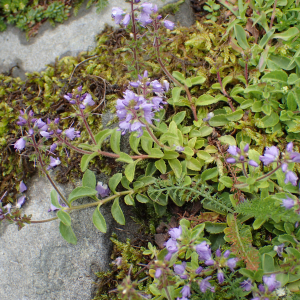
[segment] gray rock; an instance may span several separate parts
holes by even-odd
[[[188,27],[192,26],[195,22],[195,18],[193,10],[190,3],[190,0],[186,0],[183,4],[180,5],[179,10],[175,15],[175,19],[176,23],[179,22],[181,26]]]
[[[25,37],[25,33],[14,27],[8,26],[7,30],[0,33],[0,73],[10,71],[12,67],[16,68],[13,75],[24,77],[25,72],[31,72],[45,70],[45,65],[54,63],[56,57],[61,58],[67,55],[76,55],[81,52],[91,50],[96,46],[95,36],[103,30],[106,24],[117,27],[111,17],[111,8],[117,6],[129,9],[129,3],[125,3],[124,0],[110,0],[108,5],[100,14],[96,12],[96,6],[87,11],[84,5],[76,17],[72,16],[68,21],[53,28],[48,22],[42,25],[37,36],[27,41]],[[160,7],[167,4],[176,2],[176,0],[152,0],[151,2],[156,4]]]
[[[107,233],[103,234],[95,228],[92,222],[92,215],[95,207],[71,213],[73,230],[77,237],[78,241],[77,245],[68,244],[60,235],[58,227],[60,221],[56,220],[48,223],[26,225],[20,232],[16,225],[0,224],[0,279],[1,283],[0,300],[60,300],[91,300],[97,287],[94,283],[98,278],[93,274],[98,271],[103,271],[107,269],[110,262],[110,254],[112,245],[109,239],[113,231],[127,233],[127,229],[136,230],[129,218],[128,208],[125,214],[128,228],[115,223],[110,213],[110,206],[104,206],[100,209],[107,223]],[[43,220],[55,216],[55,212],[47,213],[50,206],[50,192],[53,188],[46,178],[34,176],[27,185],[28,189],[27,196],[28,200],[24,206],[23,211],[26,215],[33,214],[32,220]],[[64,194],[68,195],[73,188],[71,184],[59,185]],[[92,200],[82,200],[80,204],[88,202]],[[122,231],[115,230],[122,227],[126,229]],[[106,178],[99,176],[102,180]]]

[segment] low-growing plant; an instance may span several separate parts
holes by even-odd
[[[132,54],[127,67],[129,80],[123,93],[123,98],[116,99],[115,108],[119,123],[117,128],[93,131],[88,121],[95,103],[87,86],[78,86],[64,94],[63,100],[72,110],[71,117],[77,120],[76,127],[71,124],[67,130],[61,126],[70,120],[37,118],[30,108],[21,111],[18,122],[23,134],[14,144],[15,149],[22,151],[27,147],[32,150],[31,160],[36,162],[45,176],[49,179],[54,189],[51,193],[51,211],[56,211],[56,216],[47,220],[32,220],[31,216],[21,215],[21,207],[25,201],[25,196],[20,196],[15,205],[1,206],[0,219],[15,223],[21,228],[26,223],[41,223],[59,219],[59,230],[64,239],[75,245],[78,239],[72,229],[71,211],[95,207],[92,218],[96,228],[106,233],[106,222],[101,212],[101,206],[111,201],[111,215],[121,225],[126,224],[120,201],[132,206],[138,201],[154,211],[162,218],[171,204],[184,208],[191,203],[201,203],[201,210],[210,212],[209,216],[181,218],[180,227],[169,230],[171,238],[164,243],[165,249],[158,251],[151,243],[144,253],[156,261],[146,265],[153,280],[148,296],[136,289],[139,282],[132,282],[129,272],[117,288],[124,299],[183,299],[248,299],[276,299],[281,296],[291,299],[291,293],[298,293],[300,282],[299,216],[300,208],[298,178],[300,159],[298,129],[298,115],[300,108],[299,51],[289,47],[299,41],[299,31],[296,26],[281,33],[275,33],[275,21],[273,29],[258,37],[258,44],[249,40],[241,24],[228,24],[228,33],[233,28],[233,34],[225,36],[234,51],[241,50],[240,61],[232,59],[235,69],[229,76],[219,59],[204,58],[213,66],[209,71],[216,78],[209,92],[205,90],[209,75],[202,73],[189,74],[168,70],[168,59],[162,56],[164,45],[169,42],[166,38],[166,31],[176,33],[175,24],[160,15],[156,5],[130,0],[131,9],[128,13],[118,7],[113,7],[112,16],[116,23],[124,27],[131,38],[121,52]],[[57,149],[62,145],[81,155],[82,186],[76,187],[66,199],[47,171],[61,164]],[[95,157],[115,159],[125,170],[111,174],[108,183],[98,182],[89,167]],[[151,45],[146,54],[155,61],[153,75],[145,68],[152,63],[144,60],[144,45]],[[121,136],[129,139],[130,151],[125,152],[121,146]],[[93,202],[74,206],[75,200],[88,196]],[[269,241],[257,240],[259,233],[268,231]],[[71,142],[80,137],[87,137],[79,145]],[[286,46],[286,54],[282,52],[278,39]],[[244,11],[249,5],[239,3],[239,10]],[[27,187],[21,182],[19,192],[24,193]],[[195,37],[186,42],[188,47],[194,47],[190,41],[197,41]],[[87,72],[93,74],[93,63]],[[195,90],[202,94],[195,98]],[[276,12],[276,0],[272,6]]]

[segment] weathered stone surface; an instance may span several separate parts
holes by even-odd
[[[175,15],[175,21],[176,23],[179,22],[181,26],[188,27],[192,26],[195,22],[195,18],[193,10],[190,3],[190,0],[185,0],[185,2],[184,3],[180,5],[179,10]]]
[[[16,28],[9,26],[7,30],[0,33],[0,72],[8,72],[12,67],[16,67],[12,71],[15,76],[20,76],[24,77],[25,72],[29,72],[40,71],[44,69],[46,64],[54,63],[56,57],[60,58],[67,55],[76,55],[83,51],[92,50],[96,45],[95,36],[103,30],[106,24],[116,26],[111,17],[111,8],[117,6],[129,9],[129,4],[124,2],[124,0],[110,0],[108,6],[100,13],[96,13],[96,7],[86,11],[84,5],[77,16],[72,16],[67,22],[57,25],[54,29],[48,22],[42,25],[38,35],[28,41],[26,40],[25,33]],[[169,3],[177,2],[175,0],[152,0],[151,2],[156,4],[160,7]]]
[[[27,225],[19,232],[15,225],[0,225],[0,279],[1,283],[0,300],[56,300],[60,299],[69,300],[91,300],[96,288],[94,283],[98,278],[93,274],[98,271],[107,269],[110,262],[111,243],[109,239],[113,230],[117,232],[116,227],[124,227],[116,224],[110,213],[110,206],[104,206],[101,210],[106,220],[108,229],[106,235],[96,229],[92,222],[92,214],[95,207],[71,213],[72,219],[72,227],[78,239],[77,245],[68,244],[60,235],[58,227],[60,221],[56,220],[48,223]],[[28,189],[27,195],[28,199],[23,209],[24,213],[33,215],[33,220],[47,219],[55,216],[55,212],[47,213],[50,206],[50,192],[53,188],[47,179],[35,176],[27,185]],[[70,184],[66,186],[60,186],[65,195],[69,194],[73,187]],[[126,221],[130,229],[134,229],[129,219],[127,214]],[[81,203],[85,203],[90,200],[82,200]]]

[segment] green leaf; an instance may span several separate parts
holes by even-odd
[[[193,158],[187,159],[186,160],[186,167],[191,170],[198,171],[200,171],[202,167],[202,165],[197,159],[192,157]]]
[[[296,243],[297,239],[295,242],[295,238],[291,235],[287,234],[282,234],[284,235],[279,235],[278,237],[278,241],[281,243],[287,242],[293,244],[291,245],[296,245]]]
[[[113,193],[116,193],[116,189],[118,185],[121,181],[122,177],[122,173],[117,173],[115,174],[110,178],[109,183],[109,187]]]
[[[226,115],[220,114],[221,115],[217,115],[213,117],[209,120],[209,125],[215,127],[223,126],[228,124],[228,121]]]
[[[120,157],[116,159],[116,161],[121,162],[130,163],[134,162],[132,158],[127,153],[121,152],[119,153]]]
[[[154,162],[151,162],[147,164],[145,175],[148,176],[152,176],[157,170],[157,169]]]
[[[111,129],[107,129],[100,131],[95,137],[95,141],[96,139],[98,149],[101,149],[101,146],[104,140],[110,135],[111,135],[111,134],[113,130]]]
[[[175,175],[178,179],[181,176],[182,172],[182,166],[179,160],[177,159],[169,159],[168,161],[170,166],[174,172]]]
[[[130,206],[134,205],[134,200],[130,194],[127,194],[124,198],[124,203],[125,201],[126,205],[130,205]]]
[[[217,234],[222,233],[227,226],[227,224],[225,223],[215,223],[207,221],[206,223],[205,221],[205,228],[209,233],[213,234]]]
[[[245,50],[250,48],[248,44],[245,31],[242,26],[241,26],[237,24],[234,27],[234,29],[235,35],[239,45],[240,46]]]
[[[266,253],[265,252],[262,256],[262,267],[265,273],[269,273],[269,272],[271,273],[275,271],[275,267],[274,260],[272,256]]]
[[[164,155],[163,159],[174,159],[178,157],[179,155],[179,153],[173,150],[174,151],[164,150]]]
[[[164,157],[164,154],[160,149],[156,148],[152,148],[149,152],[149,157],[154,158],[160,158]]]
[[[265,218],[258,218],[253,222],[253,226],[252,224],[254,230],[258,230],[266,221]]]
[[[201,128],[197,130],[197,129],[191,131],[189,135],[190,138],[197,137],[204,137],[209,135],[213,132],[213,128],[209,126],[202,126]]]
[[[300,257],[300,252],[296,249],[291,247],[287,247],[286,249],[285,247],[285,251],[289,254],[293,256],[299,261]]]
[[[172,99],[174,104],[179,101],[181,90],[182,92],[182,88],[180,87],[174,87],[172,90]]]
[[[136,197],[137,201],[139,201],[141,203],[147,203],[151,200],[146,196],[141,194],[137,194]]]
[[[199,76],[191,78],[191,85],[195,85],[202,84],[206,81],[206,78],[203,76]]]
[[[166,172],[166,164],[164,160],[162,159],[158,160],[155,162],[155,164],[156,168],[162,173],[160,174],[165,174]]]
[[[84,154],[81,159],[80,166],[82,172],[85,172],[87,168],[90,161],[95,157],[99,155],[99,153],[97,152],[95,152],[91,154]]]
[[[233,145],[231,146],[236,146],[236,142],[235,138],[230,135],[227,135],[223,136],[217,139],[220,141],[222,142],[220,143],[226,144]]]
[[[69,243],[76,245],[77,243],[77,239],[71,227],[72,226],[67,226],[62,222],[60,222],[59,227],[60,232],[63,238]]]
[[[116,221],[118,223],[122,225],[125,225],[125,218],[121,208],[119,204],[119,198],[116,198],[111,208],[111,212],[113,217]]]
[[[121,153],[120,152],[120,145],[121,131],[119,131],[116,129],[112,132],[110,140],[110,146],[113,152],[117,154]]]
[[[58,210],[60,211],[57,211],[57,216],[61,221],[62,222],[67,226],[70,226],[71,224],[71,218],[69,214],[62,210]]]
[[[166,211],[166,208],[168,207],[160,205],[159,204],[154,202],[155,203],[153,203],[156,214],[161,217],[161,216],[165,215]]]
[[[153,140],[150,136],[148,132],[144,132],[144,133],[141,138],[141,144],[142,148],[145,152],[149,154],[149,153],[151,150],[153,146]]]
[[[181,73],[177,71],[174,71],[172,74],[173,77],[179,81],[184,84],[185,82],[185,76]]]
[[[240,109],[236,110],[236,111],[226,115],[227,120],[230,121],[236,121],[240,120],[243,116],[244,115],[244,111]]]
[[[93,214],[92,219],[95,226],[98,230],[106,234],[107,228],[106,222],[103,216],[100,211],[100,205],[98,205]]]
[[[273,112],[269,115],[271,116],[266,116],[261,119],[261,120],[263,124],[263,126],[257,126],[259,127],[266,128],[275,126],[279,121],[279,115],[278,117],[277,113]]]
[[[178,125],[183,121],[186,115],[186,111],[182,111],[178,113],[172,118],[174,122]]]
[[[289,28],[289,29],[285,31],[280,33],[274,34],[273,38],[281,39],[285,41],[287,41],[295,36],[299,33],[299,31],[297,27],[293,27]]]
[[[74,200],[86,197],[91,197],[96,195],[97,193],[98,192],[94,189],[89,187],[85,187],[81,186],[83,187],[76,187],[70,194],[68,198],[68,202],[71,204]]]
[[[217,167],[213,167],[215,168],[208,169],[203,172],[202,171],[201,178],[202,180],[206,181],[210,179],[215,178],[217,175],[218,177],[218,169]]]
[[[127,165],[125,169],[125,175],[127,179],[131,182],[132,182],[134,178],[136,165],[137,161],[136,161],[132,163]]]
[[[132,132],[130,136],[129,141],[131,148],[136,154],[140,154],[138,150],[138,148],[141,138],[137,138],[136,133],[137,132]]]
[[[86,170],[83,176],[82,181],[82,186],[90,187],[91,188],[95,189],[96,185],[96,178],[94,172],[90,171],[91,170]]]
[[[194,240],[198,239],[203,231],[205,227],[205,224],[203,223],[201,224],[200,224],[196,226],[192,229],[192,232],[191,239]]]
[[[223,176],[219,178],[219,182],[223,183],[226,187],[231,188],[233,186],[233,182],[231,178],[227,176]]]
[[[262,48],[264,48],[267,43],[272,37],[273,33],[274,35],[275,29],[272,29],[268,31],[263,37],[259,43],[259,46]]]
[[[186,146],[185,148],[184,146],[184,151],[181,152],[185,154],[188,156],[193,156],[194,154],[194,152],[190,147]]]
[[[202,95],[196,100],[196,105],[199,106],[204,106],[213,104],[219,102],[217,101],[221,101],[218,99],[213,97],[213,96],[206,94]]]
[[[287,84],[288,79],[288,75],[284,71],[280,70],[275,70],[277,71],[272,71],[268,73],[263,76],[262,75],[261,81],[264,82],[278,82],[282,83]]]
[[[50,194],[51,202],[52,206],[53,205],[57,208],[62,208],[62,207],[59,202],[58,199],[58,195],[56,190],[52,190]]]

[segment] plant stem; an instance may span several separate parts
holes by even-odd
[[[33,134],[30,136],[33,142],[33,145],[37,154],[38,154],[38,160],[41,166],[41,168],[43,172],[46,176],[49,181],[53,187],[57,192],[65,204],[69,207],[70,207],[69,203],[68,202],[57,186],[49,175],[45,168],[45,165],[42,159],[41,154],[39,150],[38,146],[36,142]]]
[[[189,103],[190,103],[190,107],[192,111],[195,121],[198,121],[197,115],[196,108],[192,100],[192,98],[188,87],[187,86],[182,84],[174,78],[171,74],[166,68],[161,59],[160,54],[160,46],[158,38],[155,35],[154,40],[155,38],[154,46],[156,50],[156,52],[157,60],[161,67],[164,72],[168,78],[172,81],[178,86],[184,89],[187,95]],[[155,31],[155,33],[157,33],[158,27],[156,20],[155,21],[154,25]]]
[[[71,213],[72,211],[79,210],[95,206],[102,205],[116,198],[124,195],[131,194],[135,191],[131,190],[127,190],[129,191],[117,192],[116,194],[106,198],[105,199],[90,203],[87,204],[74,206],[63,209],[65,212],[69,212]],[[58,219],[58,217],[54,217],[52,218],[43,220],[35,221],[29,221],[32,223],[36,224],[40,223],[44,223],[52,221]]]
[[[135,45],[133,49],[132,48],[134,57],[135,64],[135,68],[137,72],[138,75],[139,73],[139,68],[138,64],[136,44],[137,42],[137,35],[135,19],[134,12],[134,6],[133,8],[134,2],[133,0],[130,2],[131,6],[131,11],[132,27],[132,31],[135,43]]]
[[[164,289],[166,293],[168,300],[172,300],[172,299],[170,295],[167,287],[164,288]]]
[[[277,0],[275,0],[273,7],[273,10],[270,23],[270,31],[272,28],[275,17],[276,13]]]
[[[245,162],[242,162],[242,166],[244,175],[247,179],[248,178],[248,174],[247,174],[245,166]]]
[[[167,149],[170,149],[170,147],[166,146],[159,142],[159,141],[155,136],[151,130],[148,124],[146,124],[146,128],[149,134],[152,138],[154,142],[162,148],[165,149],[163,148]]]
[[[244,74],[246,81],[246,86],[248,86],[248,62],[246,60],[245,66],[245,71],[244,69],[245,72],[245,76]]]
[[[258,181],[260,181],[270,176],[276,172],[281,166],[281,164],[279,164],[275,169],[264,175],[256,179],[256,183]],[[248,186],[248,184],[247,183],[243,183],[243,184],[234,185],[234,187],[238,188],[242,188]]]
[[[228,103],[232,111],[234,112],[235,110],[234,106],[233,106],[231,98],[223,87],[222,81],[220,75],[219,71],[217,71],[217,78],[219,83],[221,87],[221,90],[224,96],[226,96],[228,100]]]
[[[82,109],[80,109],[80,113],[85,126],[91,138],[93,143],[96,145],[97,145],[97,143],[93,134],[89,125],[88,124]]]

